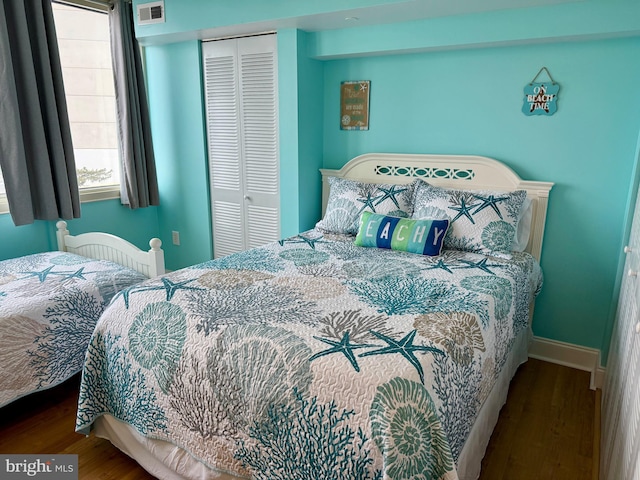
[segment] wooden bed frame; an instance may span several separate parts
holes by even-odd
[[[126,240],[111,234],[99,232],[93,232],[76,235],[70,235],[65,221],[57,221],[57,233],[58,250],[76,254],[95,259],[112,261],[135,270],[150,278],[165,274],[164,253],[161,248],[162,242],[157,238],[152,238],[149,243],[150,251],[143,251]]]
[[[533,255],[539,262],[541,255],[549,192],[554,184],[550,182],[530,181],[522,180],[514,171],[504,164],[494,159],[478,156],[466,156],[411,154],[368,153],[354,158],[338,170],[322,169],[323,185],[322,213],[324,215],[329,193],[327,177],[332,176],[371,183],[407,184],[419,177],[433,185],[449,188],[472,190],[488,190],[503,191],[526,190],[528,198],[532,201],[532,212],[531,231],[528,244],[525,250]]]

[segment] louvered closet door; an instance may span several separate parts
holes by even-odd
[[[603,480],[632,480],[640,479],[640,466],[637,461],[640,451],[640,336],[637,332],[640,328],[638,307],[640,303],[640,228],[640,204],[636,205],[625,266],[625,275],[622,282],[617,315],[610,345],[602,403],[602,437],[601,476]]]
[[[238,42],[241,92],[240,96],[244,166],[247,239],[246,248],[255,247],[279,239],[279,180],[277,130],[276,40],[275,35],[244,38]]]
[[[640,467],[638,458],[640,455],[640,335],[636,335],[634,327],[634,333],[630,334],[634,337],[628,359],[630,367],[628,375],[629,383],[628,383],[622,406],[622,413],[621,418],[625,420],[628,440],[624,446],[623,463],[624,478],[636,480],[640,479]]]
[[[622,282],[618,312],[610,346],[610,355],[607,362],[606,379],[603,389],[602,410],[603,414],[602,437],[602,455],[601,462],[603,479],[624,479],[621,475],[623,464],[622,460],[626,435],[621,433],[626,431],[628,419],[624,417],[623,405],[626,394],[628,382],[628,377],[631,365],[628,361],[635,336],[630,333],[633,327],[634,319],[638,317],[637,284],[635,278],[626,276]],[[636,271],[638,255],[631,252],[627,256],[625,264],[625,272]]]
[[[258,36],[203,43],[203,55],[206,97],[206,104],[214,252],[216,258],[279,239],[280,226],[279,205],[279,168],[277,116],[277,67],[275,35]]]

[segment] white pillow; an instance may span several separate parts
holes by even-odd
[[[523,212],[522,206],[527,195],[525,189],[510,192],[463,190],[434,186],[420,179],[415,190],[412,219],[431,218],[445,218],[450,220],[450,225],[444,240],[444,249],[467,251],[484,254],[509,253],[517,236],[518,224]]]
[[[531,225],[533,210],[533,204],[532,200],[526,197],[523,203],[517,229],[516,236],[513,243],[512,248],[513,251],[521,252],[525,251],[530,237]]]

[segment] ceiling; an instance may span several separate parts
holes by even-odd
[[[347,28],[359,25],[363,26],[404,22],[414,20],[488,12],[502,10],[527,8],[579,2],[584,0],[424,0],[411,0],[372,6],[364,8],[348,9],[322,14],[292,18],[278,21],[286,24],[278,27],[293,27],[308,31]]]

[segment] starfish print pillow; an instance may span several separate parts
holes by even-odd
[[[336,177],[328,177],[330,192],[324,217],[316,224],[316,228],[326,232],[348,234],[353,235],[357,234],[361,215],[364,211],[405,218],[411,217],[415,182],[404,185],[390,184],[377,184],[367,183]]]
[[[461,190],[437,187],[419,180],[415,190],[413,219],[431,218],[450,219],[450,225],[444,240],[444,248],[486,254],[507,253],[512,251],[527,194],[525,190],[510,192],[480,191]]]

